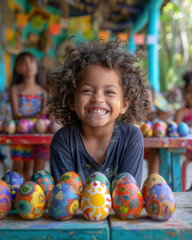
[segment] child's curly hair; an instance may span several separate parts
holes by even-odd
[[[63,70],[60,72],[52,73],[49,78],[49,82],[51,97],[48,103],[49,113],[53,114],[57,122],[61,123],[65,126],[69,126],[73,123],[78,121],[79,119],[75,112],[70,109],[68,105],[69,99],[73,98],[74,93],[77,85],[77,81],[82,77],[86,68],[91,65],[100,65],[107,68],[115,70],[119,74],[124,92],[124,97],[130,99],[130,105],[126,113],[122,115],[120,114],[117,120],[127,123],[138,123],[145,120],[150,108],[149,107],[150,103],[148,94],[143,77],[146,75],[136,63],[140,61],[140,54],[137,52],[136,54],[132,54],[123,46],[123,42],[119,39],[112,41],[106,42],[101,39],[91,43],[81,43],[79,47],[73,49],[66,55]]]

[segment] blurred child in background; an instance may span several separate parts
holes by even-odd
[[[163,111],[161,108],[161,110],[155,106],[154,101],[154,93],[153,89],[149,87],[148,90],[149,98],[151,103],[151,107],[149,115],[147,120],[151,121],[153,123],[156,121],[160,120],[165,121],[165,122],[170,120],[173,116],[174,112],[171,110]],[[145,148],[144,151],[144,159],[147,160],[148,164],[148,175],[152,174],[153,173],[159,173],[160,162],[159,153],[159,149],[157,148]]]
[[[40,81],[45,81],[39,79],[40,74],[37,61],[31,53],[27,52],[23,52],[17,56],[14,67],[13,74],[12,82],[10,88],[10,99],[13,117],[14,120],[19,120],[23,118],[28,118],[35,119],[42,118],[46,117],[47,109],[47,105],[48,95],[46,90],[39,85]],[[33,171],[36,171],[45,167],[45,160],[49,160],[49,147],[41,145],[42,146],[26,145],[11,145],[11,155],[13,162],[13,170],[19,173],[23,176],[25,180],[29,179],[33,173]]]

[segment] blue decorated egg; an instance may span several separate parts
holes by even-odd
[[[20,216],[24,219],[37,219],[41,217],[44,212],[46,204],[45,197],[45,195],[42,189],[37,183],[30,181],[26,181],[19,189],[16,196],[15,203],[16,208]]]
[[[91,174],[86,180],[84,186],[85,187],[89,184],[96,180],[102,182],[108,189],[110,193],[110,183],[108,178],[101,172],[95,172]]]
[[[55,219],[58,220],[66,220],[70,219],[74,216],[77,211],[79,207],[79,198],[77,193],[73,186],[67,183],[60,183],[56,185],[50,193],[48,198],[48,202],[47,207],[51,216]]]
[[[1,219],[5,218],[8,214],[11,208],[11,193],[9,188],[7,184],[2,180],[0,180],[0,219]]]
[[[9,187],[11,192],[12,202],[12,209],[16,208],[15,207],[15,201],[16,195],[19,189],[24,182],[24,180],[22,176],[18,173],[14,171],[10,171],[6,173],[2,178],[2,180],[6,182]]]
[[[167,126],[167,135],[170,137],[178,137],[177,127],[178,129],[178,127],[176,122],[172,121],[168,123]]]
[[[180,137],[184,137],[188,136],[190,131],[189,127],[185,122],[181,122],[178,126],[178,133]]]
[[[54,182],[53,178],[49,172],[43,169],[41,170],[39,170],[35,172],[32,176],[30,180],[34,182],[35,182],[40,185],[40,186],[44,192],[46,200],[48,200],[48,198],[49,194],[54,187]]]
[[[175,210],[176,200],[175,201],[175,196],[170,187],[165,183],[158,183],[156,184],[148,190],[149,192],[148,196],[145,200],[145,207],[148,214],[151,219],[159,221],[166,220],[167,220],[172,216]]]
[[[130,183],[131,182],[137,185],[138,187],[138,184],[136,180],[131,174],[127,172],[123,172],[123,173],[118,174],[114,179],[112,182],[112,184],[111,189],[113,193],[114,188],[119,184],[123,182],[126,185]]]
[[[140,190],[138,186],[132,182],[129,182],[129,184],[125,184],[122,182],[121,181],[114,189],[112,195],[112,206],[117,216],[123,219],[135,219],[141,212],[143,208],[143,198]]]

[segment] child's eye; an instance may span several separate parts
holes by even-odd
[[[80,92],[87,93],[91,93],[94,92],[90,89],[84,89]]]
[[[114,94],[115,96],[116,92],[109,90],[107,90],[106,93],[108,94],[112,94],[113,95]]]

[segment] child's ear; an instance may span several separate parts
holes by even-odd
[[[120,114],[123,114],[121,115],[125,114],[130,104],[130,99],[129,101],[126,97],[123,102],[123,106],[122,104]]]
[[[72,97],[71,96],[68,100],[68,106],[70,109],[70,110],[74,111],[75,109],[74,101]]]

